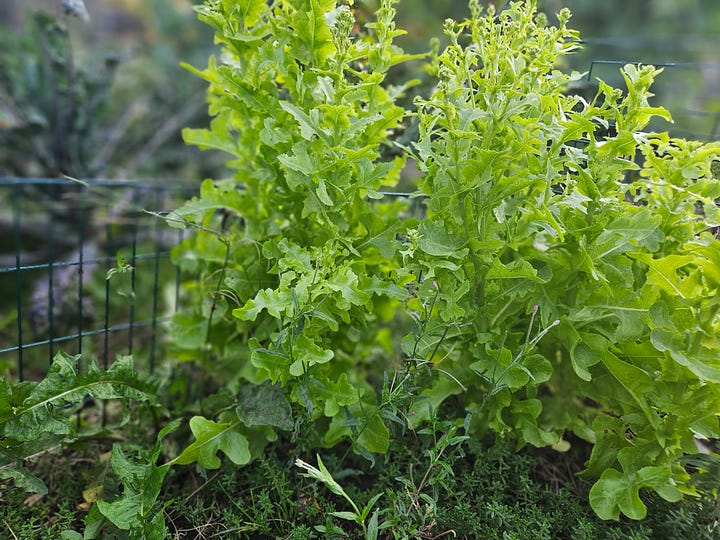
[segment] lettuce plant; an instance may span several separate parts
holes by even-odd
[[[638,490],[647,488],[672,501],[691,489],[679,457],[695,452],[695,437],[718,437],[719,389],[718,296],[720,257],[717,240],[719,184],[712,172],[720,147],[643,131],[653,115],[671,119],[666,110],[650,105],[650,86],[660,71],[652,66],[624,66],[625,91],[600,83],[591,102],[571,92],[580,74],[562,74],[557,65],[577,47],[578,33],[568,28],[569,11],[560,12],[558,27],[549,26],[533,0],[514,3],[499,14],[470,0],[467,21],[445,21],[446,48],[435,43],[425,58],[406,56],[395,44],[394,1],[383,0],[372,22],[360,26],[350,7],[331,0],[209,0],[197,11],[214,28],[223,52],[202,71],[190,68],[209,82],[210,129],[184,131],[187,143],[228,152],[230,178],[203,182],[200,195],[167,217],[170,224],[197,230],[174,254],[180,267],[198,280],[188,282],[184,292],[194,307],[174,319],[171,329],[178,359],[196,361],[222,388],[213,404],[189,422],[196,440],[173,461],[217,468],[219,450],[237,464],[246,464],[285,429],[303,449],[349,441],[353,449],[369,458],[386,451],[394,429],[416,428],[439,411],[465,421],[472,435],[488,429],[514,436],[520,445],[565,447],[568,432],[595,445],[584,474],[596,479],[589,502],[603,519],[645,516]],[[412,111],[401,107],[417,80],[396,84],[399,64],[422,59],[432,91],[415,97]],[[409,159],[421,173],[410,199],[389,195]]]

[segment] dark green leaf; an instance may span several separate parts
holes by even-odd
[[[266,382],[260,385],[254,385],[246,384],[241,388],[239,396],[240,404],[236,410],[238,417],[246,426],[271,426],[290,431],[294,425],[291,407],[280,387]]]
[[[251,457],[247,438],[237,430],[239,421],[233,423],[229,422],[216,423],[201,416],[194,416],[190,421],[190,427],[196,440],[171,462],[171,464],[188,464],[196,462],[206,469],[214,469],[220,467],[220,460],[217,455],[218,451],[225,453],[232,462],[238,465],[243,465],[249,463]]]

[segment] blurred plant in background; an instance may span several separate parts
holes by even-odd
[[[83,176],[94,174],[97,167],[90,154],[103,120],[108,112],[109,87],[117,62],[108,57],[99,71],[94,75],[74,65],[71,44],[66,26],[47,13],[37,12],[27,18],[23,36],[18,41],[11,33],[3,32],[2,55],[0,59],[0,98],[2,121],[0,135],[1,160],[0,173],[19,176],[54,176],[62,173]]]
[[[186,148],[179,135],[181,126],[204,123],[203,87],[177,64],[180,57],[203,61],[211,52],[207,32],[196,24],[191,2],[172,0],[101,2],[92,5],[87,21],[81,8],[83,2],[34,2],[7,4],[0,28],[0,174],[26,177],[67,175],[80,178],[97,176],[126,178],[136,176],[197,178],[217,172],[221,163],[205,156],[200,160],[195,150]]]

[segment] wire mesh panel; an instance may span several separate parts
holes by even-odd
[[[654,82],[652,91],[656,95],[651,104],[666,107],[673,116],[673,124],[657,119],[648,126],[653,130],[667,130],[674,136],[707,141],[720,139],[720,62],[714,51],[713,41],[717,41],[717,36],[633,35],[617,35],[603,38],[584,38],[578,42],[582,47],[578,54],[568,59],[573,68],[587,73],[586,81],[591,91],[597,88],[596,77],[613,86],[624,89],[624,82],[620,70],[625,64],[652,65],[663,70]]]
[[[169,258],[170,249],[181,239],[179,231],[169,229],[159,215],[177,206],[189,193],[180,185],[110,180],[84,182],[62,179],[30,179],[0,178],[0,228],[0,290],[3,300],[0,304],[0,367],[15,380],[38,379],[44,375],[49,362],[57,351],[94,356],[106,367],[117,354],[133,354],[138,362],[153,371],[158,351],[158,326],[177,309],[177,279]]]

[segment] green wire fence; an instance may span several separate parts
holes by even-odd
[[[657,68],[662,68],[666,73],[661,74],[655,83],[660,90],[660,104],[669,107],[676,124],[660,125],[655,127],[668,130],[673,136],[706,141],[718,140],[720,136],[720,108],[716,107],[715,111],[684,107],[675,107],[663,103],[670,100],[667,94],[675,88],[681,87],[687,84],[680,82],[686,73],[695,74],[710,68],[720,71],[720,63],[716,64],[693,62],[644,62],[636,60],[611,60],[593,60],[587,70],[586,83],[595,88],[594,77],[604,79],[609,76],[616,79],[620,68],[627,64],[633,64],[652,65]],[[620,80],[613,80],[613,84],[620,84]]]
[[[178,279],[169,259],[170,249],[182,239],[182,231],[171,230],[158,215],[177,207],[190,193],[188,188],[178,183],[111,180],[78,181],[54,178],[0,178],[0,199],[5,201],[0,210],[0,295],[0,366],[18,380],[41,377],[54,354],[61,348],[70,354],[91,352],[106,369],[116,354],[141,354],[152,372],[158,353],[158,328],[178,307]]]

